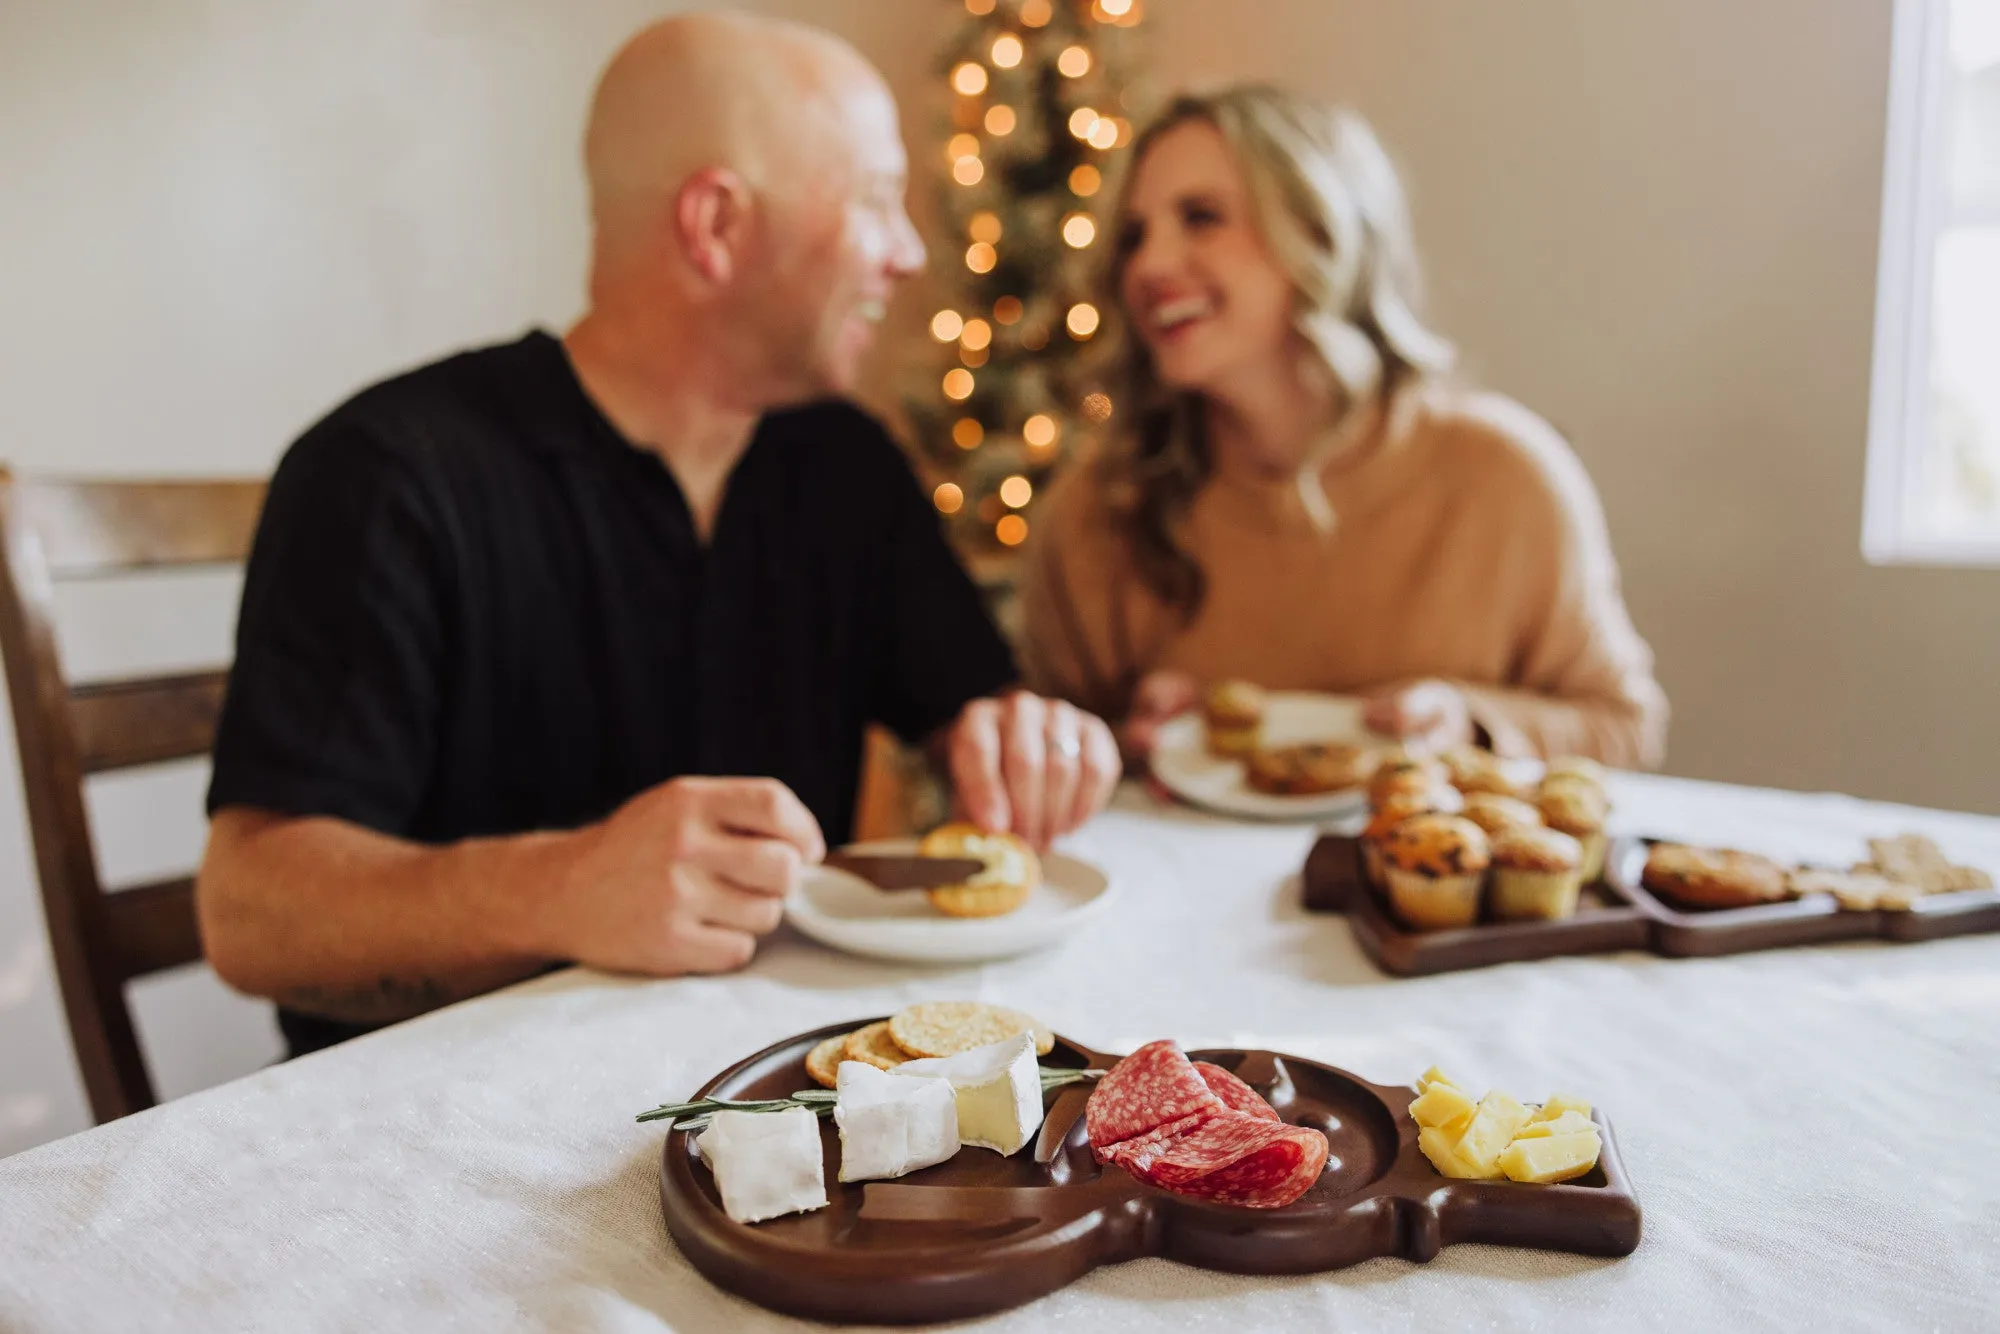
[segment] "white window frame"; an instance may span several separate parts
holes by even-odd
[[[1933,298],[1936,244],[1946,222],[1946,124],[1950,78],[1948,0],[1895,0],[1893,26],[1862,543],[1864,558],[1872,564],[2000,566],[2000,534],[1944,537],[1916,530],[1909,520],[1908,497],[1914,493],[1931,442]]]

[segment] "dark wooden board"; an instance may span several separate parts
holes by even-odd
[[[835,1322],[926,1323],[985,1315],[1036,1299],[1103,1265],[1155,1254],[1204,1268],[1249,1274],[1316,1273],[1391,1254],[1424,1263],[1446,1245],[1477,1242],[1618,1257],[1638,1246],[1642,1221],[1608,1122],[1597,1116],[1603,1148],[1598,1167],[1577,1182],[1548,1186],[1450,1180],[1439,1175],[1417,1149],[1410,1089],[1374,1085],[1333,1067],[1265,1051],[1203,1050],[1189,1055],[1230,1067],[1267,1097],[1287,1122],[1323,1129],[1332,1145],[1328,1168],[1304,1198],[1284,1209],[1255,1211],[1165,1193],[1093,1160],[1083,1126],[1084,1085],[1055,1090],[1038,1143],[1007,1159],[978,1148],[895,1181],[840,1185],[838,1131],[829,1119],[821,1131],[829,1207],[748,1226],[730,1221],[689,1134],[673,1129],[663,1148],[660,1187],[665,1223],[680,1251],[711,1281],[758,1304],[792,1315]],[[728,1068],[694,1096],[779,1097],[812,1086],[803,1059],[817,1041],[872,1021],[863,1019],[786,1039]],[[1106,1068],[1117,1060],[1060,1038],[1044,1064]]]
[[[1651,930],[1647,917],[1621,895],[1600,885],[1586,886],[1576,914],[1570,918],[1543,922],[1484,921],[1472,927],[1440,931],[1417,931],[1406,928],[1362,871],[1356,838],[1340,835],[1323,836],[1310,852],[1302,877],[1302,897],[1308,910],[1346,913],[1357,941],[1379,968],[1396,975],[1415,976],[1565,956],[1647,948]],[[1627,841],[1618,841],[1609,851],[1607,862],[1628,852]]]

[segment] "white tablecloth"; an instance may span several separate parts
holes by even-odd
[[[1449,1247],[1427,1266],[1383,1259],[1331,1274],[1275,1279],[1217,1275],[1154,1259],[1120,1265],[976,1327],[1014,1330],[1243,1329],[1994,1329],[2000,1320],[2000,938],[1788,950],[1702,962],[1627,955],[1545,962],[1416,980],[1386,979],[1357,952],[1344,919],[1303,914],[1293,881],[1312,831],[1234,824],[1164,807],[1134,790],[1071,845],[1118,878],[1124,901],[1085,937],[1054,952],[990,966],[924,969],[845,958],[783,932],[738,976],[642,982],[570,970],[0,1162],[0,1330],[56,1332],[170,1330],[761,1330],[795,1326],[700,1279],[665,1235],[655,1185],[662,1132],[631,1118],[773,1039],[925,997],[977,997],[1019,1005],[1102,1051],[1169,1035],[1191,1045],[1257,1044],[1333,1062],[1381,1082],[1405,1082],[1429,1064],[1530,1097],[1565,1089],[1594,1099],[1611,1116],[1646,1217],[1642,1246],[1622,1261],[1486,1247]],[[1927,830],[1958,856],[2000,869],[2000,821],[1660,779],[1619,780],[1623,827],[1828,859],[1856,856],[1864,833]]]

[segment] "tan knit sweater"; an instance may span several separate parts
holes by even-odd
[[[1156,668],[1179,669],[1205,681],[1238,676],[1268,687],[1354,693],[1424,677],[1445,678],[1464,687],[1475,719],[1500,754],[1584,754],[1622,767],[1652,767],[1662,760],[1668,703],[1652,675],[1652,657],[1625,610],[1600,503],[1579,460],[1549,424],[1508,399],[1431,384],[1400,395],[1356,449],[1328,466],[1323,481],[1337,520],[1329,533],[1312,524],[1294,482],[1217,474],[1197,496],[1179,536],[1206,573],[1207,598],[1187,623],[1140,585],[1110,518],[1101,481],[1088,465],[1077,468],[1043,504],[1024,570],[1022,658],[1029,685],[1115,719],[1125,716],[1137,677]]]

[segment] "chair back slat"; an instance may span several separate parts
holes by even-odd
[[[229,674],[224,669],[176,676],[93,683],[70,689],[68,710],[77,741],[79,763],[86,774],[205,755],[211,749]]]
[[[129,980],[202,957],[191,880],[167,881],[106,894],[101,881],[83,788],[88,774],[201,754],[211,745],[227,673],[211,671],[71,687],[64,674],[54,628],[54,582],[156,568],[238,562],[248,557],[265,487],[251,480],[108,482],[18,478],[0,467],[0,635],[47,928],[74,1048],[94,1113],[100,1123],[151,1106],[156,1099],[124,992]]]

